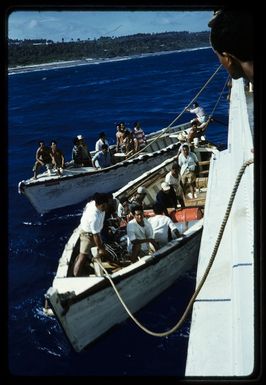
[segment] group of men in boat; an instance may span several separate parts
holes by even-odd
[[[40,169],[45,165],[49,177],[54,170],[59,176],[63,175],[64,168],[69,167],[93,167],[97,169],[105,168],[110,166],[114,163],[112,154],[109,148],[109,143],[104,132],[101,132],[95,145],[95,155],[91,156],[89,149],[82,135],[78,135],[73,139],[72,158],[70,162],[65,162],[65,158],[63,152],[58,148],[55,140],[52,141],[50,147],[46,146],[43,140],[39,141],[39,146],[36,152],[35,161],[33,168],[33,179],[37,179],[37,175]],[[134,123],[132,131],[127,128],[124,122],[117,123],[116,142],[116,146],[115,150],[117,155],[121,154],[127,158],[143,149],[147,144],[146,136],[138,121]],[[191,128],[186,137],[187,143],[193,143],[197,146],[210,120],[205,113],[202,107],[195,102],[191,109],[186,110],[196,114],[196,118],[191,120]]]
[[[97,248],[97,258],[106,258],[108,255],[108,251],[105,247],[105,242],[112,242],[114,237],[110,225],[110,220],[114,228],[114,220],[116,227],[120,227],[122,222],[126,226],[127,244],[127,248],[129,259],[133,262],[165,245],[172,239],[180,236],[177,224],[172,221],[170,213],[178,208],[178,202],[182,209],[185,207],[184,198],[184,192],[187,186],[195,186],[190,194],[191,199],[197,197],[194,191],[195,187],[196,173],[198,162],[196,155],[189,150],[189,145],[185,144],[181,146],[178,162],[174,161],[170,170],[166,175],[164,180],[161,184],[161,188],[156,195],[156,200],[152,207],[152,215],[149,219],[145,218],[145,209],[149,208],[144,204],[144,200],[148,192],[146,188],[142,186],[138,187],[135,194],[130,199],[124,196],[119,200],[113,197],[112,194],[100,193],[96,193],[91,201],[87,203],[83,212],[80,223],[80,249],[73,266],[73,276],[79,276],[84,274],[84,267],[87,261],[93,257],[91,251],[93,247]]]
[[[114,163],[112,155],[109,148],[109,143],[104,132],[101,132],[95,145],[95,155],[92,157],[83,136],[82,135],[78,135],[73,139],[72,158],[70,162],[66,162],[62,151],[57,148],[56,141],[52,140],[50,148],[46,146],[43,140],[39,141],[39,146],[36,152],[35,163],[33,167],[33,179],[37,179],[37,174],[42,166],[46,167],[48,175],[51,175],[52,170],[56,172],[59,176],[63,174],[63,169],[66,167],[93,167],[97,169],[105,168],[110,166]],[[132,131],[127,128],[124,122],[117,123],[116,142],[116,153],[121,153],[127,158],[141,150],[147,143],[145,134],[138,121],[134,123]]]
[[[109,257],[107,247],[104,245],[110,240],[103,231],[106,223],[111,216],[116,219],[118,224],[123,220],[124,225],[126,225],[127,245],[128,257],[132,263],[137,261],[140,258],[157,250],[169,241],[169,231],[172,237],[179,237],[180,234],[176,225],[169,217],[163,214],[163,210],[157,202],[153,208],[155,216],[148,219],[144,217],[144,209],[141,203],[138,204],[127,200],[119,202],[109,194],[101,193],[96,193],[93,200],[87,203],[83,212],[80,223],[80,246],[79,253],[74,261],[73,272],[73,276],[81,276],[86,274],[85,267],[87,262],[93,260],[92,248],[97,246],[97,253],[96,258],[104,259]],[[124,216],[118,217],[118,211],[117,209],[120,204],[124,207],[128,204],[129,212]],[[140,187],[137,193],[145,195],[143,187]]]

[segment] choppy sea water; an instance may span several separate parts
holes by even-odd
[[[211,49],[195,50],[73,67],[13,74],[8,76],[8,239],[8,320],[9,332],[8,336],[9,368],[14,375],[43,376],[47,375],[100,376],[171,376],[180,377],[184,375],[190,320],[179,330],[167,338],[156,338],[145,334],[129,320],[120,324],[81,353],[75,353],[70,346],[56,320],[43,315],[44,294],[52,283],[63,248],[72,231],[79,223],[83,204],[58,210],[42,216],[37,213],[25,197],[18,194],[17,185],[20,180],[31,177],[37,143],[42,138],[48,143],[54,138],[65,155],[66,159],[70,159],[73,139],[77,134],[83,134],[92,151],[100,131],[105,131],[110,143],[114,142],[117,121],[123,121],[131,128],[134,121],[139,120],[145,132],[151,132],[169,125],[198,92],[220,64]],[[152,330],[163,331],[174,325],[182,314],[194,289],[196,271],[191,271],[180,279],[170,288],[138,313],[136,317]],[[225,91],[214,113],[217,122],[210,125],[207,132],[207,138],[217,144],[226,145],[228,105]],[[226,73],[222,68],[199,97],[198,102],[203,106],[207,113],[211,113],[227,78]],[[181,123],[192,118],[191,114],[185,113],[177,123]]]

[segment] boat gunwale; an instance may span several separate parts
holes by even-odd
[[[39,180],[34,180],[29,179],[19,182],[19,191],[24,194],[24,189],[43,185],[51,186],[54,184],[59,184],[64,181],[68,180],[72,180],[78,178],[85,177],[107,173],[112,170],[123,167],[127,167],[133,163],[138,163],[138,162],[147,160],[149,158],[153,158],[163,153],[169,152],[174,150],[178,150],[180,146],[180,142],[176,143],[173,143],[162,149],[149,154],[145,153],[141,154],[137,157],[132,159],[125,160],[117,163],[111,166],[97,170],[81,172],[75,175],[61,176],[56,176],[48,177],[47,179],[38,181]]]
[[[150,255],[148,259],[143,263],[131,270],[124,273],[122,272],[123,268],[119,271],[123,273],[114,276],[110,275],[114,283],[116,284],[129,278],[152,265],[159,263],[171,253],[181,248],[203,231],[203,225],[197,230],[188,236],[186,235],[179,239],[176,239],[171,241],[161,249],[156,251],[154,254]],[[77,303],[81,301],[90,295],[95,294],[100,291],[106,288],[111,287],[109,281],[104,275],[103,277],[104,279],[73,297],[63,301],[64,305],[60,300],[62,308],[68,307],[73,304]],[[87,277],[56,277],[53,279],[66,279],[68,278],[83,279]],[[57,293],[59,298],[61,293]],[[90,278],[89,276],[86,278]]]

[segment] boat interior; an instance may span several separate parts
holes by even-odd
[[[209,149],[203,148],[198,148],[194,150],[199,160],[200,169],[196,181],[196,189],[197,197],[193,199],[184,198],[185,208],[181,208],[181,205],[178,205],[177,209],[171,208],[168,209],[171,219],[177,223],[177,227],[181,235],[186,230],[203,217],[204,213],[204,207],[207,189],[209,166],[212,153]],[[169,159],[171,160],[166,161],[164,166],[157,167],[155,171],[149,173],[145,173],[142,177],[118,191],[115,196],[118,200],[125,196],[130,199],[136,192],[139,186],[145,187],[147,191],[144,201],[145,208],[144,213],[146,218],[155,215],[152,208],[156,200],[156,195],[160,189],[160,185],[164,180],[165,176],[171,169],[174,158]],[[126,223],[124,219],[118,224],[116,219],[109,218],[108,221],[108,234],[110,237],[106,244],[109,254],[108,258],[102,258],[103,265],[110,274],[132,263],[127,252]],[[67,277],[73,277],[73,267],[75,259],[79,252],[79,238],[73,248],[72,255],[69,261]],[[88,258],[88,262],[84,268],[84,276],[88,276],[97,275],[94,264]]]

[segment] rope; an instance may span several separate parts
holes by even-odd
[[[98,263],[105,273],[120,301],[122,305],[132,320],[146,333],[156,337],[164,337],[169,335],[176,331],[183,324],[192,308],[193,304],[203,285],[204,284],[209,273],[217,253],[231,210],[239,185],[245,170],[247,166],[251,165],[254,161],[252,158],[244,163],[240,169],[238,174],[232,191],[230,197],[224,217],[223,221],[221,225],[215,245],[209,262],[204,274],[201,279],[199,284],[191,298],[182,316],[175,326],[169,330],[164,332],[154,332],[148,329],[144,326],[135,318],[126,305],[115,286],[110,276],[99,260],[97,258],[93,259]]]
[[[213,114],[223,94],[225,88],[227,84],[230,77],[230,74],[227,78],[218,98],[213,109],[210,114],[206,124],[202,129],[202,134],[206,135],[207,128],[211,120],[212,118],[213,120]]]
[[[222,63],[216,70],[213,74],[207,81],[204,85],[196,95],[186,107],[184,107],[180,114],[164,129],[161,133],[148,144],[143,148],[136,153],[132,154],[129,158],[126,159],[130,159],[133,157],[137,157],[135,156],[142,152],[151,145],[157,140],[165,133],[167,132],[167,130],[171,128],[174,123],[181,117],[186,110],[198,97],[203,91],[213,78],[220,69],[222,67]]]

